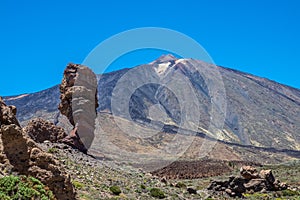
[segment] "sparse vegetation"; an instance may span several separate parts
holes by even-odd
[[[162,183],[160,177],[151,176],[151,174],[142,172],[138,170],[132,170],[125,165],[121,165],[116,168],[112,167],[106,163],[97,161],[83,154],[74,153],[75,151],[68,149],[58,148],[58,152],[57,155],[66,170],[71,176],[72,182],[77,191],[77,198],[85,200],[102,199],[156,199],[206,199],[210,197],[213,199],[231,199],[227,196],[225,197],[215,196],[205,190],[211,182],[212,179],[226,180],[231,175],[239,175],[239,165],[237,164],[233,171],[213,178],[211,177],[207,177],[196,179],[167,179],[168,184]],[[300,163],[296,164],[281,165],[271,165],[258,168],[259,169],[272,169],[274,176],[284,183],[298,187],[300,172],[299,168]],[[260,193],[248,194],[248,199],[291,199],[296,200],[298,195],[290,196],[283,196],[282,192],[277,194],[276,192],[271,192],[266,195]],[[120,190],[118,194],[111,191],[111,186],[117,186]],[[197,194],[190,194],[186,188],[193,188],[197,190]],[[288,173],[292,175],[294,177],[288,177]]]
[[[48,153],[52,153],[53,154],[58,152],[58,149],[56,148],[49,148],[48,151]]]
[[[177,182],[175,186],[179,188],[186,188],[187,187],[186,184],[185,184],[182,182],[178,182],[178,184]]]
[[[0,198],[4,200],[14,200],[16,199],[29,200],[33,199],[50,200],[54,199],[54,196],[52,192],[37,179],[32,177],[20,176],[16,176],[10,175],[12,176],[7,176],[0,179]]]
[[[161,189],[157,188],[154,188],[150,189],[150,195],[153,197],[161,199],[165,198],[165,194],[164,193]]]
[[[78,181],[74,180],[73,182],[72,180],[72,183],[76,189],[82,189],[84,186],[84,184]]]
[[[121,194],[121,190],[119,186],[113,185],[115,186],[112,186],[109,188],[110,190],[113,194],[117,195]]]

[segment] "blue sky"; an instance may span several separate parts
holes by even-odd
[[[81,1],[77,0],[51,1],[31,1],[1,0],[0,5],[0,46],[1,73],[0,84],[0,96],[27,93],[42,90],[60,83],[65,65],[70,62],[81,63],[91,50],[102,41],[117,33],[133,28],[144,27],[162,27],[172,29],[183,33],[193,38],[203,46],[211,56],[216,64],[240,70],[264,77],[295,87],[300,88],[299,76],[300,72],[300,11],[300,1],[294,0],[210,0],[205,1],[199,0],[171,1],[167,0],[137,1]],[[142,60],[138,55],[115,62],[125,67],[129,67],[139,64],[148,62],[158,57],[161,52],[157,51],[145,55]]]

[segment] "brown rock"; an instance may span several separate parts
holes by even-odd
[[[61,140],[61,142],[66,144],[72,147],[73,148],[77,149],[82,152],[85,153],[87,153],[87,150],[85,146],[82,142],[79,136],[78,137],[77,128],[76,128],[70,132],[69,136],[68,136]]]
[[[32,138],[35,142],[42,143],[47,140],[51,142],[58,142],[60,141],[67,136],[63,128],[55,126],[54,124],[48,121],[44,120],[40,118],[38,118],[30,121],[27,126],[23,129],[25,133],[26,133],[30,136],[31,140]]]
[[[97,91],[97,79],[95,74],[87,67],[82,65],[74,64],[69,64],[64,71],[64,76],[60,88],[61,95],[60,96],[61,101],[59,107],[60,112],[68,118],[70,122],[76,130],[73,134],[74,135],[67,138],[68,143],[72,144],[71,146],[80,150],[83,147],[75,145],[79,144],[83,144],[87,150],[91,145],[94,138],[95,121],[97,114],[96,110],[98,106]]]
[[[17,110],[15,106],[7,106],[4,102],[1,96],[0,98],[0,126],[3,125],[7,125],[14,124],[20,127],[20,125],[16,117]]]
[[[242,177],[248,180],[257,178],[259,177],[256,168],[255,168],[251,166],[242,166],[240,170],[240,173]]]
[[[261,170],[259,174],[259,177],[266,180],[267,181],[272,184],[275,182],[275,179],[272,173],[272,170]]]
[[[28,135],[23,132],[15,116],[17,110],[13,107],[7,107],[0,97],[0,112],[1,116],[0,118],[1,122],[0,133],[0,160],[1,172],[9,174],[13,172],[23,175],[32,176],[37,178],[52,190],[57,199],[67,200],[71,200],[75,199],[75,192],[69,176],[63,169],[55,158],[50,154],[44,152],[36,146],[36,143],[28,137]]]
[[[33,140],[32,140],[24,134],[21,128],[13,124],[9,125],[2,126],[0,130],[0,135],[1,156],[1,163],[11,170],[23,175],[28,175],[33,176],[39,179],[52,190],[57,199],[75,199],[75,194],[74,189],[70,181],[70,177],[65,172],[62,168],[57,160],[50,154],[44,152],[39,148],[35,144]]]
[[[248,183],[244,184],[245,188],[247,189],[245,190],[253,190],[255,192],[261,191],[264,188],[266,188],[265,179],[251,179]]]

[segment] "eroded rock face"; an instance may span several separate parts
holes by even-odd
[[[51,142],[59,142],[64,138],[67,136],[63,128],[56,126],[52,123],[46,120],[39,118],[38,118],[30,121],[27,126],[23,129],[25,133],[27,133],[35,142],[42,143],[47,140]]]
[[[61,140],[63,141],[60,142],[67,144],[73,148],[77,149],[82,152],[85,153],[87,153],[87,150],[85,146],[82,142],[77,132],[77,128],[76,128],[72,130],[68,136]]]
[[[236,197],[236,196],[241,197],[243,193],[252,191],[256,192],[269,191],[275,191],[287,189],[289,187],[284,183],[280,183],[280,181],[275,179],[273,175],[271,170],[261,170],[259,174],[255,167],[249,166],[243,166],[240,170],[241,177],[230,177],[229,180],[221,181],[212,181],[210,185],[207,189],[215,192],[219,192],[228,194],[229,196]]]
[[[242,166],[240,169],[240,173],[243,178],[251,180],[250,179],[258,178],[258,173],[255,167],[249,166]]]
[[[61,91],[59,109],[61,113],[67,117],[74,128],[69,135],[62,141],[86,153],[86,151],[90,146],[94,138],[95,120],[97,115],[96,110],[98,106],[97,91],[97,79],[95,74],[87,67],[82,65],[76,64],[69,64],[66,68],[64,72],[64,76],[62,82],[60,86],[60,93]]]
[[[20,126],[20,125],[16,117],[17,110],[15,106],[7,106],[4,102],[1,96],[0,98],[0,125],[5,125],[14,124],[18,126]]]
[[[75,192],[69,176],[63,169],[57,160],[50,154],[46,153],[38,147],[34,141],[27,136],[19,125],[18,121],[15,117],[15,112],[12,112],[12,108],[5,105],[0,97],[1,110],[0,108],[1,117],[0,138],[0,160],[1,172],[4,176],[13,173],[36,177],[43,183],[51,189],[57,199],[70,200],[75,199]]]

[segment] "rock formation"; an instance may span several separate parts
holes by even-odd
[[[284,183],[282,183],[274,177],[271,170],[261,170],[259,174],[255,167],[249,166],[242,166],[240,170],[241,177],[235,177],[233,176],[229,177],[229,180],[221,181],[212,181],[208,189],[213,191],[217,193],[225,193],[232,197],[242,197],[242,194],[246,192],[260,192],[285,190],[289,187]]]
[[[25,134],[21,128],[15,116],[17,110],[13,107],[7,106],[0,97],[0,117],[1,115],[0,121],[1,125],[0,132],[0,162],[2,175],[7,175],[12,173],[16,173],[22,175],[32,176],[37,178],[52,190],[57,199],[70,200],[75,199],[75,192],[70,180],[70,176],[64,171],[57,160],[50,154],[46,153],[37,146],[34,141]]]
[[[7,125],[14,124],[20,127],[20,125],[16,117],[17,110],[15,106],[7,106],[4,102],[1,96],[0,99],[0,125]]]
[[[42,143],[47,140],[51,142],[59,142],[64,138],[66,137],[66,134],[63,128],[56,126],[52,123],[43,119],[39,118],[38,118],[30,121],[27,126],[23,129],[25,133],[27,133],[35,142]]]
[[[62,141],[65,143],[86,153],[88,148],[90,147],[94,138],[95,120],[97,115],[96,110],[98,106],[97,91],[97,79],[95,74],[88,67],[77,64],[68,64],[65,70],[62,82],[60,86],[60,101],[59,108],[60,112],[68,118],[70,122],[73,126],[73,131]]]

